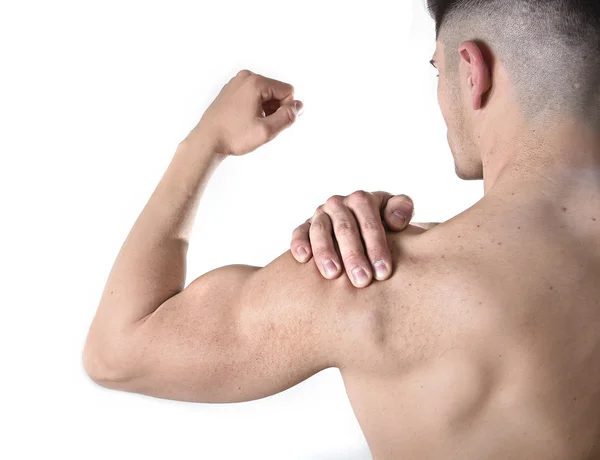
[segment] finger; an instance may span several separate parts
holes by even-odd
[[[307,221],[295,229],[292,234],[291,249],[292,254],[298,262],[305,263],[309,261],[312,257],[311,244],[310,245],[309,231],[311,224],[309,218]]]
[[[352,194],[346,198],[345,202],[348,207],[355,215],[365,247],[367,257],[375,273],[376,280],[386,280],[391,274],[392,260],[385,229],[382,220],[380,209],[380,203],[378,199],[375,195],[363,191],[359,191]]]
[[[383,191],[375,191],[377,192],[372,192],[372,195],[376,197],[378,201],[380,210],[380,214],[383,215],[383,211],[388,200],[394,196],[391,193]]]
[[[379,200],[380,208],[380,213],[386,230],[395,231],[401,231],[407,226],[413,214],[412,200],[407,195],[397,195],[395,196],[390,193],[382,191],[373,192],[373,194]],[[392,204],[388,206],[389,200],[392,200]],[[406,216],[410,216],[410,218],[406,220]],[[405,203],[407,199],[409,203]]]
[[[350,209],[345,205],[344,198],[336,195],[329,198],[325,204],[324,209],[331,219],[335,236],[347,275],[355,287],[361,288],[370,284],[372,280],[372,271],[371,266],[365,254],[365,250],[357,222],[355,217]]]
[[[290,84],[266,77],[259,74],[255,74],[256,85],[264,102],[275,99],[283,103],[292,102],[294,99],[295,88]]]
[[[321,205],[313,216],[309,231],[310,242],[315,263],[323,276],[328,279],[333,279],[338,278],[341,273],[341,263],[334,246],[332,224],[328,215],[323,210]]]
[[[263,142],[267,142],[273,139],[281,132],[295,123],[299,115],[295,102],[299,102],[301,108],[303,104],[299,101],[292,101],[281,105],[273,114],[259,119],[258,122],[262,127],[263,131]]]
[[[414,215],[414,204],[411,198],[406,195],[397,195],[388,199],[383,208],[383,220],[388,229],[392,231],[400,231],[404,229],[408,226]]]

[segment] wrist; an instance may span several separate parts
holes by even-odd
[[[212,131],[199,124],[190,132],[186,138],[179,143],[177,151],[184,151],[199,156],[212,158],[220,162],[228,156],[220,146],[217,135],[216,137]]]
[[[195,195],[199,187],[201,187],[227,156],[219,152],[213,139],[209,134],[205,134],[201,132],[194,132],[189,135],[179,143],[168,169],[167,175],[175,181],[180,188],[184,188],[188,194]]]

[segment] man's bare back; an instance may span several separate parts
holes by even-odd
[[[364,291],[348,290],[347,302],[376,304],[372,331],[367,344],[357,345],[355,365],[341,370],[349,398],[375,460],[405,458],[440,459],[600,459],[600,283],[600,210],[600,198],[588,198],[583,205],[545,207],[522,200],[517,206],[489,197],[456,217],[428,231],[412,227],[400,234],[387,233],[395,268],[389,281],[375,283]],[[344,278],[333,282],[349,284]]]
[[[338,367],[375,460],[406,458],[431,459],[591,459],[600,457],[600,289],[595,282],[600,276],[600,122],[598,106],[597,9],[554,4],[556,17],[569,17],[568,25],[541,21],[554,8],[539,7],[540,15],[518,14],[509,1],[494,14],[467,2],[427,2],[436,19],[436,50],[430,62],[439,72],[437,95],[458,177],[484,181],[485,198],[469,210],[430,230],[415,228],[387,237],[392,249],[394,273],[379,272],[378,281],[364,289],[374,271],[390,265],[384,252],[366,248],[370,259],[361,257],[362,245],[347,240],[354,227],[338,196],[328,208],[340,218],[334,228],[342,249],[347,277],[324,281],[321,270],[335,274],[339,263],[301,265],[288,251],[265,267],[227,265],[204,274],[185,287],[186,254],[197,205],[213,171],[225,158],[246,155],[275,137],[298,118],[303,104],[294,98],[294,86],[243,69],[227,83],[194,129],[179,146],[167,170],[124,243],[110,273],[84,347],[83,364],[90,378],[105,387],[183,401],[224,403],[254,400],[286,390],[326,368]],[[307,234],[323,237],[334,227],[316,213]],[[352,199],[355,209],[368,212],[374,200],[363,192]],[[364,213],[360,230],[381,234],[379,221]],[[495,26],[506,21],[519,26],[504,37]],[[464,3],[456,21],[444,19],[457,3]],[[315,256],[334,255],[321,245]]]

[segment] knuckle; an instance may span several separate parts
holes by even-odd
[[[290,124],[293,124],[296,120],[297,116],[293,109],[290,107],[286,107],[285,111],[286,111],[289,121]]]
[[[311,223],[310,219],[307,219],[304,223],[300,224],[297,228],[305,232],[310,228],[311,224]]]
[[[311,230],[311,232],[325,232],[326,230],[325,223],[321,220],[314,220],[310,228]]]
[[[247,69],[243,69],[239,71],[236,76],[239,77],[245,78],[250,76],[251,74],[252,76],[252,72],[251,72]]]
[[[316,258],[321,259],[333,259],[330,248],[329,248],[325,246],[321,246],[317,247],[313,247],[313,254]]]
[[[347,221],[341,221],[343,222],[338,223],[335,228],[335,232],[336,236],[340,237],[345,236],[349,234],[354,233],[354,227]]]
[[[342,196],[338,195],[334,195],[327,199],[325,205],[330,208],[333,208],[342,206],[344,202],[344,198]]]
[[[367,251],[368,259],[374,262],[375,262],[382,259],[387,261],[387,255],[385,249],[378,247],[373,247],[375,248],[371,248],[367,249]]]
[[[361,228],[362,230],[367,232],[380,231],[382,228],[382,224],[381,220],[376,218],[370,217],[371,218],[366,218],[362,220],[361,224]]]
[[[299,239],[303,237],[307,232],[309,224],[305,223],[295,228],[292,233],[292,238]]]
[[[351,202],[359,204],[366,203],[370,203],[371,197],[371,195],[367,192],[363,190],[359,190],[354,192],[347,198],[352,201]]]
[[[245,77],[245,83],[251,85],[249,86],[255,90],[260,90],[260,80],[259,75],[251,73],[253,74],[249,74]]]
[[[357,252],[353,250],[350,250],[343,256],[344,264],[347,267],[351,270],[356,267],[362,265],[363,257],[362,255]]]

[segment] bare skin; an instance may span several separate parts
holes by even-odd
[[[536,199],[521,201],[518,211],[507,200],[490,197],[456,217],[428,231],[412,226],[401,233],[386,233],[395,269],[388,282],[375,282],[358,295],[350,290],[342,301],[358,309],[362,305],[377,305],[372,336],[355,347],[354,367],[340,370],[352,405],[375,460],[402,458],[455,459],[475,458],[498,459],[600,459],[600,293],[600,234],[597,222],[600,206],[600,194],[584,202],[574,197],[541,210]],[[343,277],[330,281],[337,292],[343,292],[349,279]]]
[[[597,282],[600,276],[600,136],[567,121],[543,135],[544,146],[533,153],[523,151],[524,124],[512,107],[502,67],[493,67],[475,42],[465,42],[458,51],[462,55],[459,99],[446,98],[449,82],[440,77],[439,97],[457,167],[466,177],[481,163],[486,197],[463,213],[427,231],[411,226],[400,233],[386,233],[392,273],[361,288],[348,275],[326,280],[316,263],[298,263],[289,250],[266,266],[229,265],[204,274],[185,287],[185,254],[197,205],[211,173],[225,157],[249,153],[296,120],[290,107],[294,91],[288,85],[243,72],[230,81],[198,126],[183,143],[124,244],[110,274],[84,348],[84,367],[93,380],[107,388],[190,402],[244,402],[278,393],[329,367],[339,367],[352,405],[375,460],[403,458],[450,459],[600,459],[600,289]],[[258,123],[259,102],[272,96],[284,102],[274,113]],[[374,205],[367,193],[354,194],[350,205],[366,210]],[[350,260],[359,265],[375,262],[367,247],[367,255],[354,254]],[[469,114],[458,121],[453,103],[461,102]],[[438,47],[437,62],[443,75],[443,59]],[[494,94],[483,102],[494,81]],[[490,134],[489,126],[504,127]]]
[[[412,226],[400,234],[386,233],[395,269],[387,283],[374,283],[360,295],[349,293],[345,301],[350,305],[376,305],[370,345],[356,346],[355,369],[341,369],[347,392],[375,460],[403,458],[452,459],[600,459],[600,233],[600,134],[566,120],[532,143],[542,147],[532,152],[525,149],[528,133],[521,130],[525,123],[518,116],[505,117],[510,98],[499,98],[482,110],[482,96],[491,88],[490,67],[485,54],[469,41],[458,50],[465,59],[461,64],[462,95],[449,99],[444,64],[443,44],[439,43],[434,62],[442,74],[438,93],[459,173],[469,179],[478,160],[482,165],[486,196],[469,210],[425,232]],[[320,231],[310,230],[293,241],[291,247],[319,245],[327,250],[313,248],[316,260],[331,248],[332,235],[311,238]],[[500,65],[495,70],[496,94],[506,93],[506,77]],[[339,213],[327,212],[333,229],[340,225]],[[480,132],[478,148],[485,153],[478,158],[472,133]],[[463,98],[466,117],[454,104]],[[490,135],[486,126],[502,126]],[[345,285],[345,278],[332,280],[332,284]],[[372,238],[371,250],[382,251]]]

